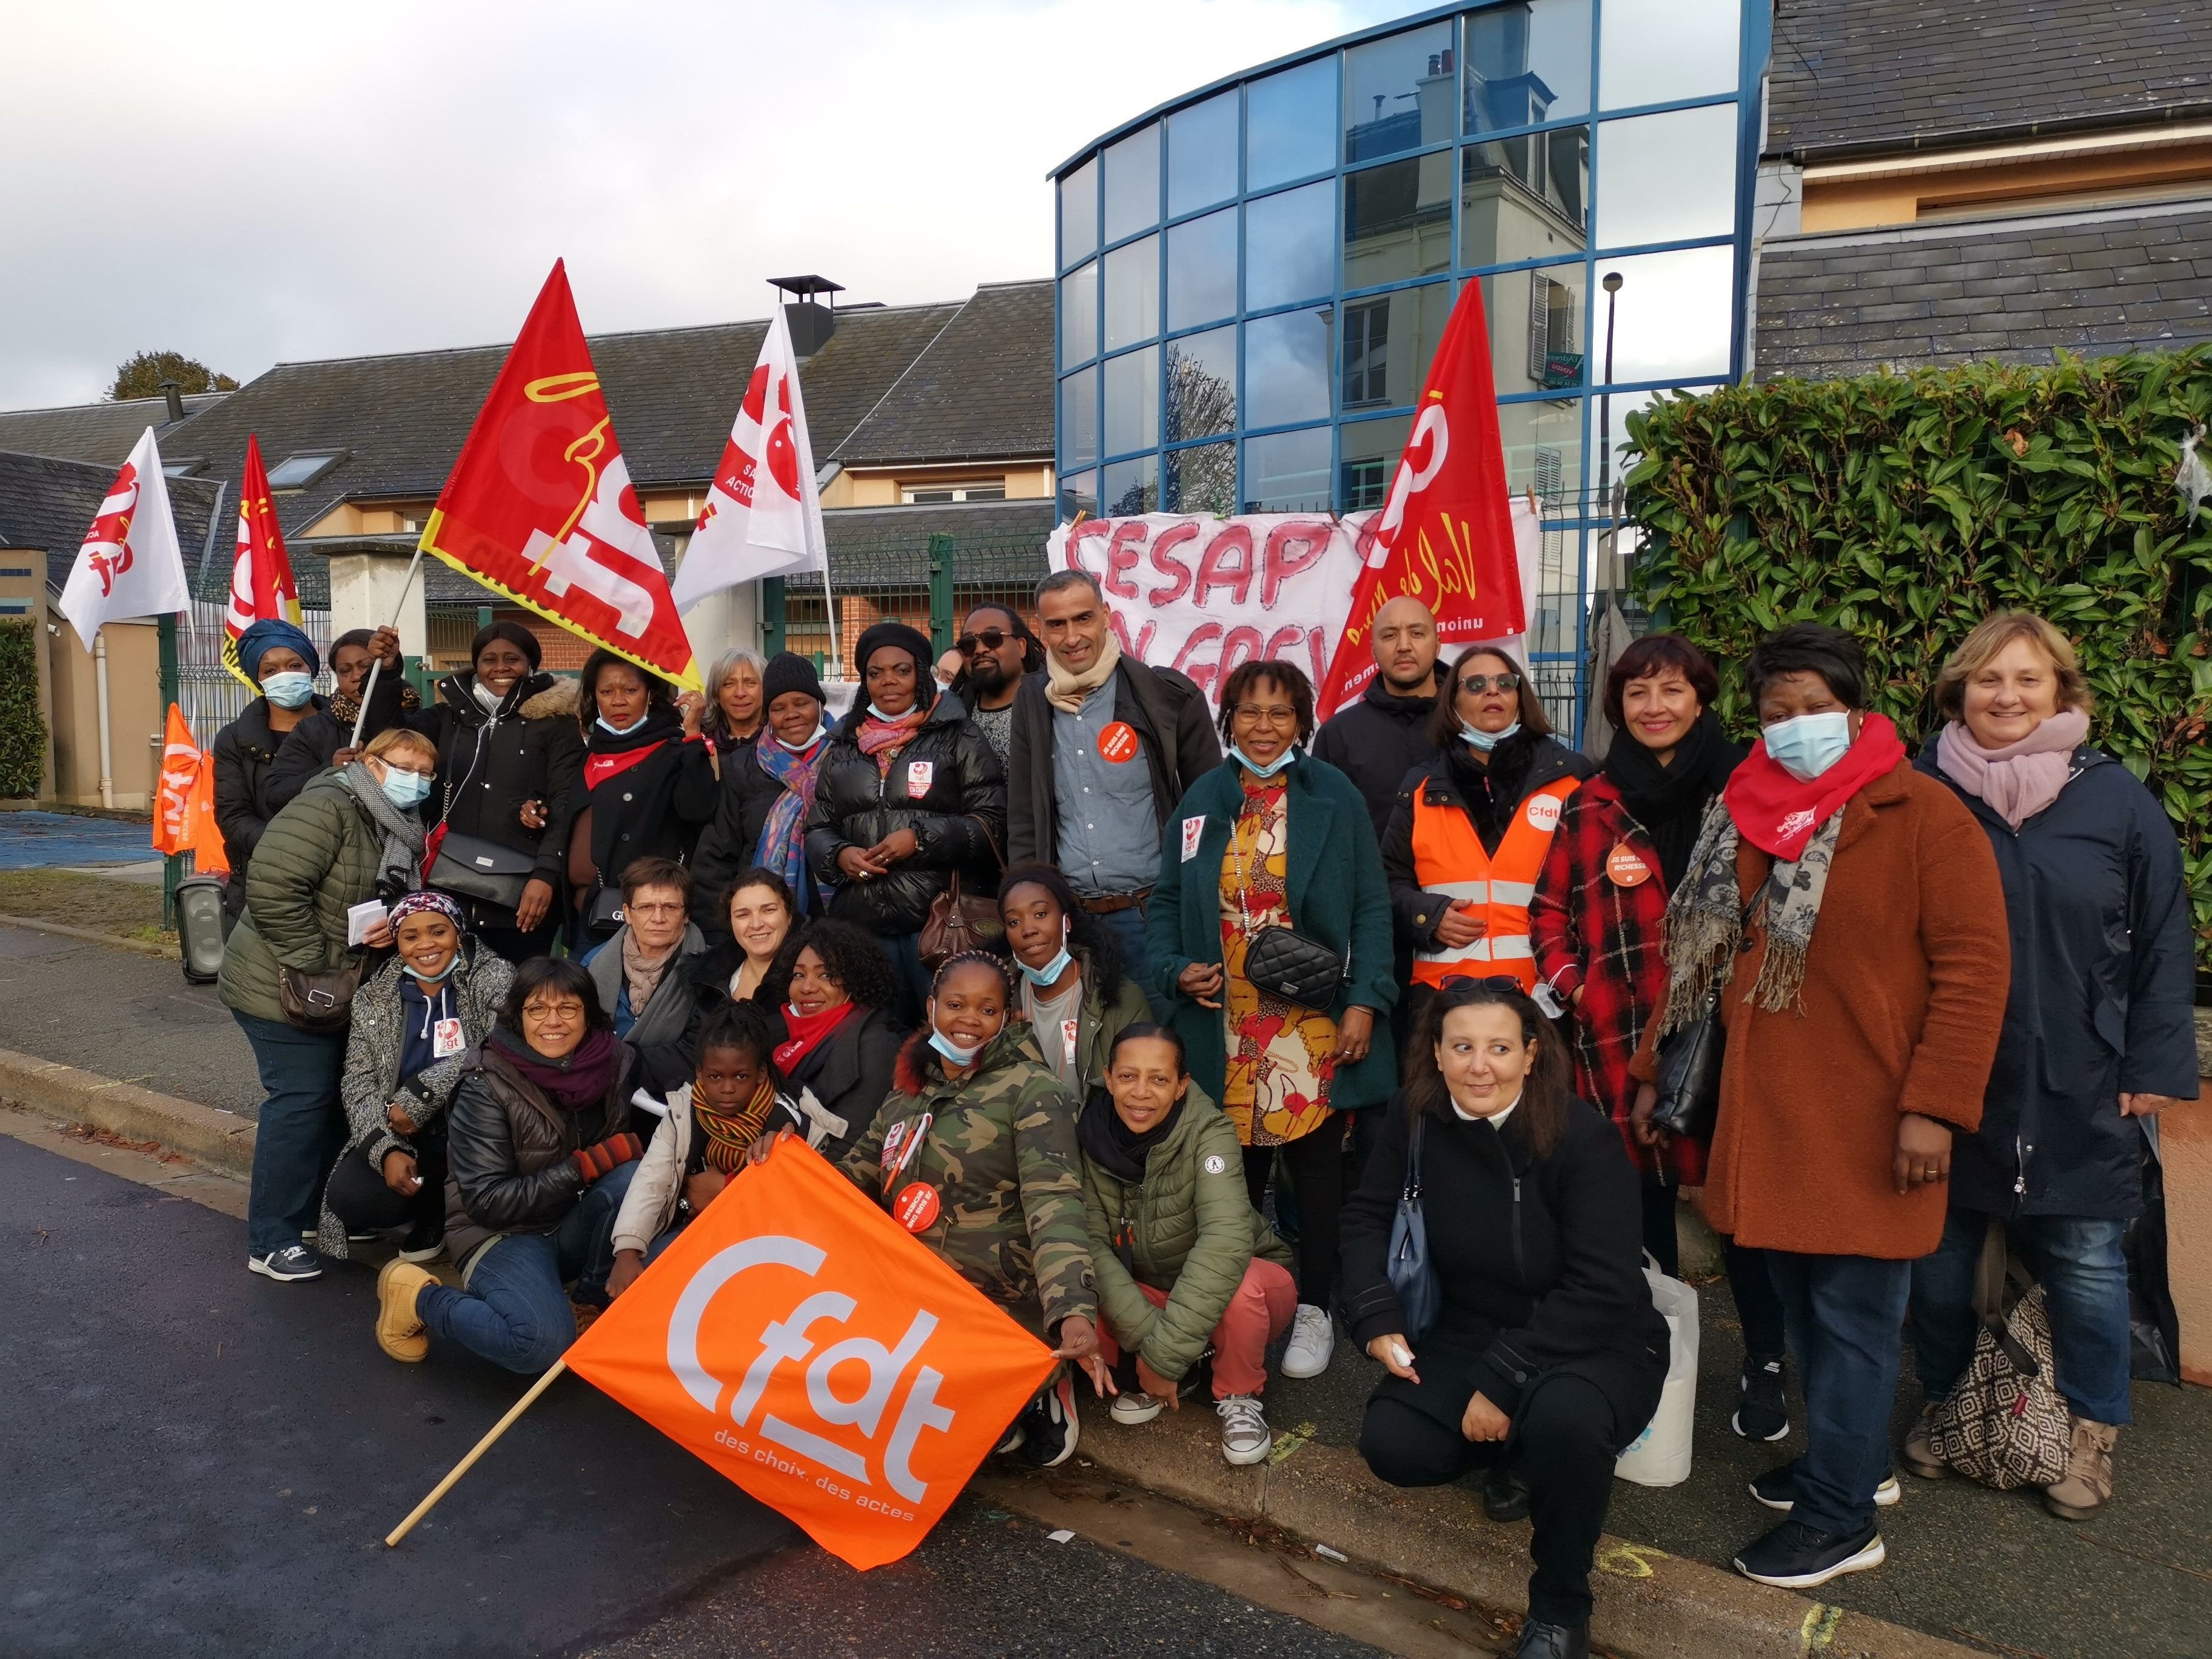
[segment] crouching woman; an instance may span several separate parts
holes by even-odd
[[[1606,1513],[1617,1453],[1639,1434],[1655,1412],[1668,1368],[1668,1334],[1641,1271],[1638,1179],[1610,1121],[1569,1092],[1567,1060],[1553,1027],[1514,981],[1449,981],[1427,1006],[1409,1053],[1409,1074],[1343,1220],[1347,1299],[1356,1339],[1389,1370],[1368,1401],[1358,1449],[1376,1476],[1400,1487],[1447,1484],[1477,1468],[1510,1468],[1528,1486],[1534,1569],[1519,1655],[1564,1659],[1589,1653],[1589,1567]],[[1430,1264],[1440,1293],[1432,1328],[1413,1340],[1386,1269],[1394,1215],[1407,1181],[1409,1140],[1415,1138]]]
[[[439,1284],[422,1267],[397,1258],[379,1273],[378,1344],[393,1358],[416,1364],[426,1357],[431,1334],[517,1373],[541,1373],[564,1352],[577,1334],[568,1287],[584,1302],[601,1301],[612,1265],[611,1232],[643,1145],[627,1130],[634,1052],[617,1038],[589,975],[575,960],[537,957],[520,966],[492,1033],[469,1052],[448,1112],[447,1253],[461,1269],[465,1291]]]
[[[1117,1423],[1140,1424],[1179,1404],[1180,1386],[1212,1346],[1212,1386],[1226,1462],[1240,1466],[1258,1462],[1271,1449],[1272,1437],[1261,1407],[1267,1346],[1289,1328],[1297,1300],[1291,1251],[1249,1204],[1235,1126],[1190,1079],[1181,1039],[1167,1027],[1144,1022],[1121,1030],[1106,1057],[1107,1081],[1093,1094],[1079,1124],[1086,1218],[1103,1320],[1100,1344],[1109,1364],[1126,1354],[1133,1366],[1111,1410]]]

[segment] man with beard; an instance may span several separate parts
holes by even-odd
[[[1004,765],[1009,763],[1013,704],[1024,675],[1043,668],[1044,648],[1018,614],[1007,606],[985,603],[972,609],[953,650],[962,665],[949,685]]]
[[[1371,647],[1378,671],[1362,697],[1327,720],[1314,736],[1311,754],[1347,775],[1367,804],[1378,838],[1387,825],[1401,784],[1410,771],[1433,760],[1437,753],[1425,732],[1437,696],[1439,647],[1436,618],[1419,600],[1402,596],[1387,602],[1377,615],[1371,630]]]

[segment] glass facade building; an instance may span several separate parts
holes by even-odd
[[[1531,644],[1540,677],[1566,713],[1587,620],[1591,547],[1628,412],[1666,388],[1714,386],[1741,372],[1750,224],[1770,17],[1763,0],[1510,0],[1427,12],[1340,40],[1201,88],[1106,134],[1056,170],[1060,513],[1352,511],[1381,506],[1436,345],[1463,283],[1481,283],[1508,473],[1514,489],[1534,492],[1545,526],[1542,585]]]

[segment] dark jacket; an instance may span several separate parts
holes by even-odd
[[[270,801],[278,808],[294,799],[311,778],[334,766],[337,751],[351,744],[355,720],[340,711],[353,705],[335,698],[326,703],[318,698],[318,709],[284,737],[270,771],[269,787]],[[404,702],[414,695],[400,674],[379,672],[370,696],[367,719],[361,722],[362,744],[402,719]]]
[[[1455,1425],[1473,1391],[1512,1415],[1533,1384],[1565,1365],[1589,1377],[1631,1382],[1613,1401],[1620,1443],[1638,1435],[1655,1407],[1668,1364],[1669,1338],[1642,1268],[1638,1180],[1609,1121],[1583,1102],[1570,1098],[1566,1129],[1548,1158],[1535,1158],[1519,1106],[1503,1129],[1449,1115],[1425,1119],[1422,1150],[1422,1206],[1430,1256],[1443,1295],[1435,1326],[1412,1346],[1421,1384],[1387,1376],[1378,1389]],[[1358,1343],[1407,1329],[1385,1267],[1393,1221],[1405,1180],[1409,1121],[1403,1097],[1394,1097],[1358,1190],[1345,1201],[1341,1224],[1346,1310]],[[1616,1364],[1589,1368],[1601,1355]]]
[[[1146,758],[1159,826],[1167,824],[1174,805],[1223,757],[1206,699],[1192,681],[1172,669],[1150,667],[1123,653],[1115,670],[1115,715],[1134,729]],[[1048,670],[1025,676],[1015,698],[1011,725],[1007,843],[1007,861],[1059,864],[1054,763],[1054,709],[1044,696]]]
[[[804,1091],[826,1112],[845,1121],[842,1133],[831,1128],[817,1150],[834,1163],[841,1159],[867,1128],[893,1089],[898,1054],[908,1034],[889,1008],[862,1009],[788,1073],[786,1092],[805,1108]],[[778,1013],[779,1042],[788,1039]]]
[[[586,757],[570,787],[567,873],[581,904],[586,906],[598,888],[618,889],[623,872],[636,858],[661,857],[688,864],[697,839],[716,809],[718,787],[707,744],[684,738],[680,722],[672,713],[651,713],[640,729],[617,738],[595,727],[587,738]],[[602,775],[595,760],[619,761],[642,748],[651,748],[643,759]],[[579,837],[587,833],[588,871],[575,865]]]
[[[550,1232],[558,1227],[589,1188],[572,1158],[573,1153],[626,1128],[634,1062],[627,1048],[619,1048],[613,1081],[603,1099],[582,1111],[569,1113],[553,1103],[511,1066],[495,1045],[486,1042],[470,1048],[447,1114],[448,1131],[446,1247],[451,1260],[466,1268],[470,1254],[498,1235]]]
[[[535,857],[534,875],[560,890],[586,744],[577,720],[579,683],[542,672],[520,678],[502,702],[498,718],[488,716],[475,699],[473,669],[445,677],[431,705],[404,716],[404,724],[430,738],[438,746],[439,766],[432,797],[422,810],[426,823],[443,822],[449,832],[484,840]],[[543,803],[548,821],[541,831],[524,827],[520,809],[531,799]]]
[[[295,788],[279,798],[272,789],[276,757],[291,734],[278,735],[270,728],[267,699],[257,696],[237,718],[219,731],[211,744],[215,762],[214,811],[230,871],[225,897],[226,908],[234,917],[242,911],[246,900],[246,880],[251,858],[268,823],[297,792]],[[318,716],[325,707],[325,700],[317,696],[311,705]]]
[[[700,836],[691,865],[696,880],[690,908],[692,919],[711,941],[727,941],[731,937],[726,900],[733,878],[754,865],[761,833],[784,786],[759,765],[759,737],[738,740],[720,750],[718,803],[715,816]],[[818,904],[809,914],[818,914]]]
[[[1537,790],[1565,775],[1587,780],[1595,771],[1595,763],[1552,738],[1516,735],[1494,750],[1485,780],[1492,786],[1488,800],[1470,801],[1445,759],[1439,757],[1404,780],[1380,844],[1398,939],[1413,950],[1433,950],[1437,927],[1449,899],[1422,890],[1416,877],[1412,843],[1414,793],[1419,790],[1428,805],[1457,805],[1474,821],[1486,848],[1494,852],[1509,815]],[[1497,834],[1486,832],[1495,823]]]
[[[813,878],[825,885],[842,884],[827,913],[890,938],[918,932],[955,868],[962,872],[964,886],[979,894],[994,893],[999,872],[994,848],[1004,845],[1007,789],[997,757],[957,698],[939,692],[920,727],[884,773],[858,746],[857,731],[866,717],[865,699],[836,724],[819,768],[814,805],[806,823],[806,857]],[[902,827],[915,831],[919,850],[886,876],[863,882],[849,880],[837,867],[837,855],[847,846],[866,849]],[[928,781],[918,797],[910,792],[919,766],[927,766]]]
[[[2075,750],[2070,777],[2055,802],[2015,830],[1979,799],[1951,785],[1989,836],[2003,886],[2013,967],[2002,1033],[1977,1132],[1955,1136],[1949,1192],[1953,1205],[1980,1214],[2131,1218],[2140,1213],[2146,1121],[2121,1115],[2116,1097],[2121,1091],[2194,1098],[2198,1092],[2190,902],[2173,825],[2151,794],[2124,767],[2086,745]],[[1919,769],[1948,783],[1934,739],[1920,753]]]
[[[708,1010],[727,999],[726,975],[719,985],[693,972],[693,965],[710,954],[697,928],[687,926],[675,960],[667,967],[641,1015],[634,1011],[623,1042],[637,1056],[635,1084],[663,1101],[672,1089],[695,1080],[697,1032]],[[601,1005],[612,1018],[627,991],[622,951],[628,931],[626,925],[586,954],[582,963],[593,981]]]
[[[1436,696],[1401,696],[1389,690],[1378,675],[1358,700],[1340,710],[1318,728],[1311,745],[1311,754],[1346,774],[1366,802],[1378,840],[1383,836],[1400,791],[1410,773],[1435,761],[1438,753],[1428,737],[1428,726],[1436,704]]]
[[[1287,767],[1287,904],[1294,929],[1349,959],[1342,987],[1326,1012],[1335,1020],[1354,1005],[1374,1011],[1378,1031],[1366,1059],[1337,1073],[1329,1091],[1330,1104],[1348,1110],[1386,1099],[1395,1085],[1396,1062],[1384,1024],[1397,997],[1387,892],[1366,807],[1349,780],[1335,769],[1302,754]],[[1191,1076],[1217,1102],[1224,1089],[1226,1058],[1224,1011],[1201,1008],[1176,984],[1182,971],[1194,962],[1217,965],[1222,963],[1218,880],[1234,825],[1244,805],[1240,766],[1231,760],[1201,776],[1176,805],[1164,840],[1160,874],[1147,915],[1152,1005],[1184,1039]],[[1195,817],[1205,821],[1191,858],[1183,858],[1181,823]]]

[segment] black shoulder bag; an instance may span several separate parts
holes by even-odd
[[[1717,976],[1700,1014],[1661,1040],[1656,1051],[1656,1102],[1649,1121],[1655,1129],[1701,1141],[1711,1141],[1716,1124],[1725,1048],[1725,1032],[1719,1004],[1726,986]],[[1740,933],[1766,889],[1764,879],[1740,918]]]

